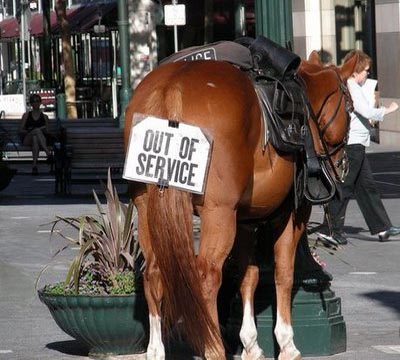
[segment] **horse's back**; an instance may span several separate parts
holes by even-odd
[[[131,120],[132,111],[140,112],[174,120],[188,122],[204,128],[211,132],[213,128],[222,124],[224,119],[231,119],[223,124],[227,130],[233,126],[232,122],[236,121],[241,126],[247,122],[245,111],[249,111],[256,100],[253,86],[246,74],[228,63],[216,61],[194,61],[192,62],[179,62],[162,65],[148,75],[139,85],[135,91],[132,101],[127,110],[127,121]]]

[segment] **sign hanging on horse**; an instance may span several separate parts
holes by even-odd
[[[210,153],[212,142],[199,127],[180,122],[171,121],[141,114],[135,114],[125,162],[123,178],[130,180],[156,184],[162,187],[170,186],[191,192],[200,194],[204,192],[207,171],[209,164]]]

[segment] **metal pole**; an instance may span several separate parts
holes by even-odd
[[[174,25],[174,48],[175,52],[178,52],[178,34],[177,25]]]
[[[245,10],[243,0],[235,0],[235,36],[236,38],[240,37],[245,36]]]
[[[53,72],[52,66],[48,66],[47,60],[52,58],[51,49],[51,33],[50,10],[50,0],[42,0],[43,22],[43,36],[41,44],[42,48],[43,60],[41,61],[41,65],[44,81],[45,87],[52,87],[52,70]]]
[[[111,83],[112,95],[112,110],[113,118],[117,118],[118,114],[118,110],[117,89],[117,56],[116,49],[117,45],[116,40],[116,35],[115,31],[112,31],[111,34],[112,39],[113,57],[113,62],[112,79]]]
[[[177,25],[175,25],[173,26],[174,30],[174,46],[175,52],[178,52],[178,29]],[[172,5],[174,5],[174,6],[178,4],[178,1],[176,0],[172,0]]]
[[[21,3],[21,32],[20,36],[21,42],[21,46],[22,68],[22,82],[23,104],[23,112],[26,112],[26,82],[25,61],[25,31],[26,33],[25,24],[26,10],[27,2],[28,1],[24,0]]]
[[[119,124],[122,129],[125,124],[125,111],[129,101],[132,92],[131,88],[130,73],[129,41],[129,32],[128,9],[126,0],[118,0],[118,26],[120,41],[120,54],[121,76],[120,104],[120,111]]]

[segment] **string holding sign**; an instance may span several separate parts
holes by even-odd
[[[180,123],[141,114],[134,114],[133,123],[123,175],[125,179],[149,183],[160,184],[164,187],[173,186],[190,192],[202,194],[204,190],[206,176],[208,169],[212,141],[201,128],[181,122]],[[179,126],[169,126],[172,124],[179,124]]]

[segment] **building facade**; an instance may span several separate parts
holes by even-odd
[[[361,49],[370,55],[374,62],[371,77],[378,79],[379,104],[387,105],[394,101],[400,103],[400,64],[398,60],[400,53],[400,0],[292,0],[294,46],[294,50],[303,57],[308,56],[312,50],[319,50],[323,60],[328,63],[341,64],[344,56],[350,49]],[[400,138],[400,115],[398,111],[387,116],[383,122],[378,124],[379,128],[377,139],[383,145],[398,145]]]

